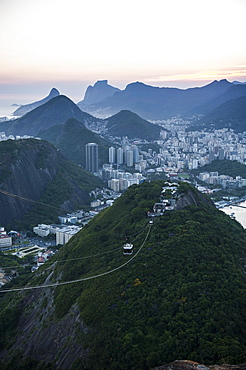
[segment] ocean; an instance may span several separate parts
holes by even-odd
[[[1,101],[0,99],[0,117],[4,117],[6,116],[10,118],[12,117],[13,119],[12,113],[19,107],[17,106],[11,106],[11,104],[5,101]]]

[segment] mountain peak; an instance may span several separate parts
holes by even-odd
[[[231,85],[231,83],[226,79],[220,79],[222,80],[217,81],[219,80],[215,80],[209,85],[216,85],[218,84],[223,85],[221,84]]]
[[[107,86],[105,85],[110,86],[108,84],[108,80],[99,80],[93,85],[95,86],[93,87],[102,85]]]
[[[13,114],[15,116],[22,116],[36,108],[46,103],[53,98],[58,96],[60,95],[59,91],[55,88],[52,88],[48,96],[47,96],[41,100],[28,104],[20,106]]]
[[[55,88],[52,88],[48,96],[49,97],[54,97],[60,95],[59,91]]]
[[[54,125],[62,124],[70,118],[74,118],[83,123],[85,119],[89,120],[91,117],[90,115],[80,110],[79,108],[71,99],[64,95],[59,95],[54,97],[50,97],[47,102],[33,109],[23,116],[15,120],[12,120],[8,126],[5,130],[5,132],[10,133],[14,135],[30,135],[34,136],[38,134],[41,129],[43,131]]]
[[[126,86],[126,90],[133,89],[140,89],[144,87],[150,88],[154,88],[152,86],[144,84],[144,83],[137,81],[132,83],[131,83]]]
[[[78,106],[83,109],[85,107],[84,106],[97,103],[114,95],[114,93],[120,91],[120,89],[114,87],[108,84],[108,80],[98,80],[93,86],[89,85],[86,90],[84,100],[78,103]]]

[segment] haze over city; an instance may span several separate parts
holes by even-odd
[[[111,85],[124,89],[128,83],[139,81],[155,86],[175,87],[184,88],[202,86],[213,81],[226,78],[230,81],[246,81],[245,16],[246,4],[245,0],[172,0],[155,0],[151,2],[136,0],[115,1],[109,0],[101,1],[59,0],[0,0],[0,31],[2,36],[0,43],[2,56],[0,60],[0,100],[13,103],[24,104],[43,98],[53,86],[76,102],[83,99],[86,87],[93,84],[98,80],[107,79]]]

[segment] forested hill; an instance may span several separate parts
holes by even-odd
[[[243,164],[235,160],[234,161],[223,159],[225,160],[219,160],[217,159],[208,164],[205,165],[195,170],[192,170],[192,174],[193,173],[197,175],[202,172],[218,172],[220,176],[221,175],[227,175],[235,178],[237,176],[241,176],[242,178],[246,178],[246,168],[245,164]]]
[[[101,181],[93,175],[72,162],[64,158],[62,154],[54,147],[46,141],[31,139],[23,139],[21,140],[9,140],[0,142],[0,203],[1,207],[0,218],[0,226],[6,226],[31,228],[39,223],[51,223],[57,221],[57,216],[66,212],[70,212],[80,208],[85,204],[89,204],[89,192],[99,186],[103,185]]]
[[[40,268],[29,283],[29,287],[50,284],[49,288],[32,289],[20,292],[0,293],[1,364],[3,369],[14,368],[21,362],[30,369],[43,368],[66,369],[149,369],[180,359],[192,360],[204,364],[226,363],[237,364],[246,362],[246,321],[245,316],[246,294],[245,268],[246,248],[246,232],[239,223],[209,204],[201,194],[187,184],[181,183],[173,197],[179,199],[193,192],[195,202],[178,211],[165,211],[163,215],[154,218],[153,225],[146,217],[147,212],[152,210],[154,203],[159,201],[164,182],[146,183],[132,186],[110,207],[97,216],[65,245],[49,264]],[[134,244],[134,253],[129,256],[122,255],[122,247],[126,240]],[[171,190],[163,195],[166,200],[171,197]],[[65,285],[51,286],[59,282]],[[76,283],[67,283],[78,279]]]
[[[83,123],[79,122],[75,118],[71,118],[61,125],[55,125],[44,131],[40,132],[40,137],[45,140],[47,140],[60,150],[63,155],[67,158],[83,166],[83,168],[86,168],[86,162],[85,147],[88,142],[93,142],[98,144],[99,158],[99,165],[102,166],[103,164],[108,162],[108,151],[110,146],[112,146],[112,143],[98,135],[87,129]]]
[[[107,124],[108,133],[113,136],[119,136],[121,137],[126,136],[131,139],[138,138],[147,140],[151,141],[152,140],[158,140],[161,130],[160,126],[151,123],[143,119],[136,114],[132,112],[127,110],[123,110],[109,118],[105,120]]]

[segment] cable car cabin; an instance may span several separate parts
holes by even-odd
[[[133,252],[133,244],[129,243],[125,243],[127,244],[124,244],[123,249],[123,254],[126,255],[131,255]]]

